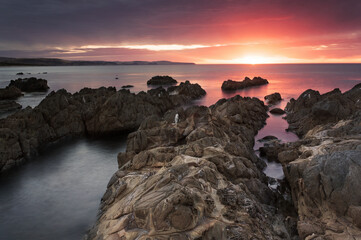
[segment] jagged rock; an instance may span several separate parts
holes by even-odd
[[[177,82],[176,80],[169,76],[155,76],[153,77],[149,80],[147,81],[147,85],[169,85],[176,84]]]
[[[1,100],[0,103],[0,112],[5,112],[17,110],[22,108],[22,106],[13,100]]]
[[[86,239],[232,239],[294,239],[284,222],[285,216],[273,205],[276,201],[276,193],[267,188],[267,179],[262,172],[262,161],[256,157],[252,148],[255,134],[265,123],[267,107],[259,99],[243,98],[238,96],[228,100],[221,100],[211,107],[191,107],[185,110],[172,110],[165,114],[165,118],[149,117],[141,125],[138,130],[128,136],[126,152],[118,155],[119,170],[114,174],[102,199],[99,218],[96,224],[88,233]],[[175,114],[179,114],[179,123],[174,123],[173,118]]]
[[[13,162],[18,163],[23,161],[19,159],[26,159],[32,156],[42,146],[62,138],[66,137],[82,135],[106,135],[132,131],[138,128],[143,120],[153,115],[162,116],[166,111],[188,103],[192,100],[195,95],[187,96],[180,94],[174,96],[170,95],[164,90],[162,96],[154,95],[143,92],[136,94],[132,93],[128,90],[122,90],[118,91],[114,88],[103,88],[93,89],[85,88],[74,94],[71,94],[64,90],[60,90],[56,92],[51,92],[38,106],[33,109],[29,107],[14,114],[5,119],[0,119],[0,129],[8,129],[12,131],[14,140],[10,141],[5,141],[0,136],[0,142],[4,141],[4,149],[0,153],[0,171],[6,170],[14,166]],[[21,152],[16,154],[17,159],[11,159],[14,145],[13,141],[18,142]]]
[[[338,90],[322,95],[310,90],[291,103],[288,108],[292,113],[292,119],[302,113],[308,115],[302,120],[310,124],[306,129],[308,130],[303,139],[296,142],[284,145],[284,149],[278,154],[278,159],[282,163],[285,175],[290,185],[292,193],[292,198],[297,209],[299,217],[297,225],[299,234],[302,239],[361,239],[360,219],[361,197],[360,189],[361,185],[361,137],[361,112],[356,103],[360,97],[360,85],[343,94]],[[341,112],[348,114],[342,115],[330,108],[331,104]],[[329,117],[319,116],[320,112]],[[297,127],[301,124],[297,122]],[[348,113],[349,109],[353,111]],[[323,123],[319,119],[323,119]]]
[[[281,93],[276,92],[269,95],[266,95],[264,98],[267,102],[268,105],[274,105],[281,101],[282,99],[281,95],[279,94]]]
[[[133,88],[135,86],[131,85],[123,85],[125,86],[120,87],[124,89],[125,88]]]
[[[278,115],[282,115],[286,113],[285,111],[280,108],[274,108],[270,110],[270,113],[273,114]]]
[[[167,89],[167,92],[171,95],[178,95],[176,94],[188,96],[192,98],[193,99],[199,98],[205,95],[206,95],[206,91],[204,89],[203,90],[199,84],[192,84],[188,81],[185,81],[185,83],[180,83],[180,85],[178,86],[172,86]]]
[[[301,94],[297,100],[293,99],[290,100],[285,109],[287,113],[286,119],[289,124],[289,130],[294,132],[299,136],[305,135],[308,131],[316,126],[337,121],[348,117],[357,110],[361,108],[361,89],[360,84],[343,94],[342,94],[340,90],[336,89],[330,92],[320,95],[318,91],[310,90],[310,89]]]
[[[14,86],[21,90],[21,91],[26,92],[45,91],[47,91],[49,88],[47,84],[47,80],[43,79],[40,79],[33,77],[29,78],[20,79],[22,78],[20,78],[16,80],[11,80],[9,87]]]
[[[21,91],[21,90],[16,87],[12,86],[8,87],[5,88],[1,89],[0,90],[0,100],[10,100],[15,99],[23,95]]]
[[[251,80],[250,78],[246,77],[245,78],[243,81],[236,81],[230,80],[224,81],[221,87],[223,91],[233,91],[250,87],[268,84],[268,83],[267,79],[264,79],[260,77],[255,77]]]

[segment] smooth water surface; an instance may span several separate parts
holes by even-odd
[[[95,221],[99,206],[100,200],[112,175],[117,169],[117,162],[116,157],[118,152],[125,151],[125,136],[116,138],[99,140],[82,139],[66,141],[54,144],[47,148],[46,152],[42,152],[33,160],[20,167],[0,176],[0,240],[18,240],[22,239],[41,240],[47,240],[51,239],[62,240],[81,239]]]
[[[113,140],[76,140],[64,143],[56,144],[27,164],[4,175],[0,176],[0,240],[25,239],[64,239],[71,240],[80,239],[89,227],[94,222],[101,197],[106,189],[106,185],[111,176],[117,169],[116,157],[118,152],[125,150],[125,137]],[[213,104],[221,98],[228,98],[238,94],[262,99],[265,95],[275,92],[280,92],[284,100],[277,107],[283,108],[291,97],[296,98],[305,90],[310,88],[318,90],[322,93],[332,90],[337,87],[344,91],[361,82],[361,64],[291,64],[289,65],[183,65],[139,66],[87,66],[55,67],[0,67],[0,87],[5,87],[11,79],[19,78],[15,74],[19,72],[30,73],[20,77],[35,77],[47,79],[51,91],[63,88],[73,93],[84,87],[96,88],[103,86],[115,86],[118,90],[121,86],[129,84],[134,85],[131,91],[136,92],[149,90],[146,81],[155,75],[169,75],[180,81],[189,80],[194,83],[198,83],[207,91],[207,95],[195,103],[208,106]],[[256,140],[268,135],[273,135],[284,141],[294,141],[298,139],[294,134],[286,132],[287,122],[280,116],[270,115],[264,128],[259,131]],[[271,84],[230,93],[221,92],[221,84],[226,79],[243,80],[245,76],[260,76],[268,79]],[[23,97],[19,98],[18,102],[24,107],[29,106],[34,107],[45,97],[47,93],[28,93]],[[281,179],[283,175],[282,169],[279,164],[267,162],[265,173],[269,176]],[[262,145],[256,141],[255,149]]]

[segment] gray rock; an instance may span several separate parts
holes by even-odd
[[[282,100],[282,98],[280,94],[281,93],[276,92],[269,95],[266,95],[264,98],[267,102],[268,105],[272,105],[276,104]]]

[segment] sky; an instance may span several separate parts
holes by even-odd
[[[172,61],[193,62],[201,64],[255,63],[361,63],[361,0],[356,0],[0,0],[0,57],[52,57],[72,60],[147,61],[168,60]]]

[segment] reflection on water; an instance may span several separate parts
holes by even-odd
[[[125,136],[116,138],[99,140],[75,140],[54,144],[30,162],[21,167],[0,176],[0,239],[8,240],[29,239],[43,240],[54,239],[60,240],[81,239],[89,227],[95,222],[97,211],[102,194],[103,195],[110,177],[117,170],[117,163],[116,156],[118,152],[125,151]]]

